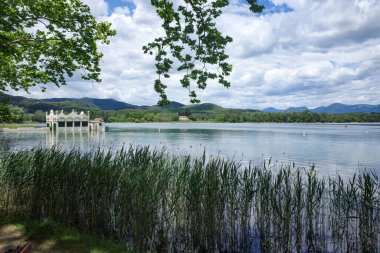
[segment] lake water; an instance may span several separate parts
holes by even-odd
[[[115,148],[132,145],[147,145],[160,148],[165,147],[169,153],[180,155],[192,154],[201,156],[205,151],[207,156],[215,156],[228,157],[240,161],[244,164],[251,162],[256,165],[271,159],[272,163],[283,164],[295,163],[296,166],[308,167],[314,164],[323,175],[334,175],[338,173],[348,175],[367,169],[374,169],[380,176],[380,124],[281,124],[265,123],[261,124],[239,123],[121,123],[107,124],[108,131],[103,133],[96,133],[65,131],[51,133],[47,131],[23,132],[0,132],[0,143],[2,150],[10,149],[15,150],[32,148],[36,146],[49,146],[58,145],[64,148],[75,146],[85,151],[99,146],[104,149]]]

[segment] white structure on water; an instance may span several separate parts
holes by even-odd
[[[99,118],[95,118],[94,120],[90,120],[89,123],[89,127],[90,131],[105,131],[105,123],[103,119]]]
[[[79,114],[73,110],[70,114],[64,114],[63,110],[59,112],[55,112],[52,110],[50,110],[50,113],[46,113],[46,121],[47,127],[53,130],[63,129],[64,130],[76,130],[105,131],[105,125],[102,119],[98,118],[94,120],[90,120],[90,114],[88,111],[86,115],[82,110]]]

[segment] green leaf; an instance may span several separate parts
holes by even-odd
[[[191,86],[194,85],[199,89],[206,89],[209,79],[218,79],[218,82],[225,87],[229,87],[230,83],[225,78],[231,74],[232,70],[232,65],[225,61],[230,57],[225,52],[226,45],[232,42],[232,38],[224,35],[217,29],[215,20],[222,14],[222,9],[229,4],[229,0],[198,1],[186,0],[181,4],[176,3],[178,7],[175,10],[174,0],[151,0],[152,7],[155,7],[157,15],[162,19],[162,27],[165,31],[165,35],[157,38],[152,42],[143,47],[144,54],[153,54],[155,51],[156,71],[159,81],[162,74],[167,79],[174,65],[178,64],[175,69],[182,75],[180,83],[183,87],[189,90],[189,95],[191,103],[197,103],[201,101],[197,99],[195,90],[191,90]],[[167,97],[164,85],[160,82],[158,86],[156,79],[155,88],[156,92],[158,92],[161,99],[159,104],[167,101]],[[265,8],[261,5],[258,5],[256,0],[247,0],[250,6],[250,10],[255,13],[261,12]]]

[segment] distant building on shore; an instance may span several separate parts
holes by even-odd
[[[189,120],[188,116],[179,116],[179,121],[188,121]]]
[[[79,114],[73,110],[70,114],[64,114],[63,110],[59,112],[55,112],[52,110],[50,110],[50,113],[46,113],[46,126],[52,130],[76,130],[99,131],[104,131],[105,127],[104,120],[99,118],[94,120],[90,120],[90,114],[88,111],[86,115],[82,110]]]
[[[178,114],[178,120],[181,121],[187,121],[189,120],[189,116],[191,115],[190,109],[187,109],[183,111],[179,111]]]

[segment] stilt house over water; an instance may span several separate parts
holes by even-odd
[[[82,110],[79,114],[73,110],[70,114],[64,114],[63,110],[59,112],[55,112],[52,110],[50,110],[50,113],[46,113],[46,126],[52,130],[74,130],[101,131],[105,131],[105,125],[102,119],[98,118],[94,120],[90,120],[90,114],[88,111],[86,115]]]

